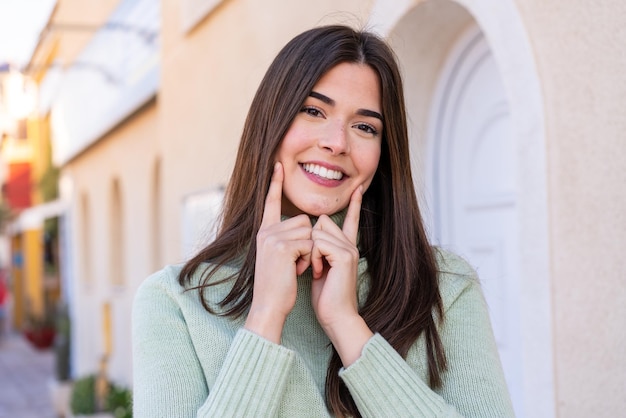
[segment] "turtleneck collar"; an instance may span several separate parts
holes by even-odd
[[[344,209],[334,214],[330,215],[329,216],[333,222],[341,228],[343,227],[343,223],[345,219],[347,212],[347,208]],[[312,226],[316,226],[315,225],[318,219],[318,217],[309,215],[309,217],[311,221]],[[284,221],[292,217],[285,215],[281,215],[281,220]]]

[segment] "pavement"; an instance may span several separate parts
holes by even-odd
[[[52,350],[35,350],[19,333],[6,333],[0,337],[0,418],[56,418],[49,392],[49,384],[53,377],[54,359]]]

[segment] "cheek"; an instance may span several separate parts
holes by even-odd
[[[292,126],[287,132],[280,144],[277,151],[276,156],[276,161],[280,161],[284,163],[289,161],[302,147],[302,134],[296,127]]]
[[[366,150],[361,150],[360,154],[359,162],[360,172],[364,179],[364,184],[367,188],[372,180],[377,170],[380,159],[381,149],[380,151],[380,146],[370,148]]]

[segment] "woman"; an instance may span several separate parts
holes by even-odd
[[[290,41],[277,56],[260,85],[246,121],[216,240],[183,266],[170,266],[148,278],[137,292],[133,311],[135,412],[138,417],[323,416],[512,416],[512,412],[485,305],[475,274],[463,260],[428,245],[418,208],[410,173],[408,139],[401,78],[392,51],[376,36],[339,25],[309,30]]]

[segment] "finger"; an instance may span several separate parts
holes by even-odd
[[[350,241],[352,243],[356,245],[358,235],[359,227],[360,213],[362,201],[362,193],[363,187],[361,184],[352,194],[344,223],[342,229],[345,235]]]
[[[291,241],[307,239],[305,240],[311,240],[311,228],[306,226],[290,228],[282,228],[282,222],[281,224],[260,230],[257,236],[257,243],[259,247],[266,247],[271,248],[277,245],[287,244]]]
[[[297,275],[301,275],[311,264],[311,255],[310,250],[307,254],[302,254],[298,260],[296,262],[296,271]]]
[[[331,234],[339,238],[346,238],[345,234],[341,228],[327,215],[322,214],[324,215],[320,215],[315,225],[311,230],[316,233],[319,231],[323,231],[327,233]]]
[[[343,232],[333,223],[334,229],[330,230],[326,229],[313,229],[311,236],[312,240],[316,242],[320,240],[323,240],[337,247],[353,247],[354,245],[348,240]]]
[[[313,246],[313,241],[310,239],[302,239],[278,240],[274,239],[275,243],[266,248],[264,248],[263,253],[257,256],[257,273],[258,271],[258,266],[262,265],[261,260],[268,261],[270,265],[277,260],[285,260],[279,262],[285,265],[288,264],[302,267],[303,263],[305,266],[303,270],[308,266],[308,262]],[[271,271],[267,271],[267,273],[274,275],[277,272]]]
[[[318,279],[322,277],[328,268],[333,264],[332,259],[337,259],[338,254],[349,254],[356,250],[358,257],[358,251],[353,243],[348,239],[343,231],[326,215],[321,215],[312,232],[311,237],[314,243],[311,255],[311,263],[314,279]]]
[[[314,279],[318,279],[322,277],[324,266],[324,257],[321,252],[319,248],[315,245],[314,245],[311,253],[310,260],[311,265]]]
[[[305,239],[303,240],[292,241],[290,244],[294,246],[295,256],[294,262],[298,265],[298,263],[306,263],[306,260],[310,259],[310,255],[312,251],[313,244],[312,240]],[[299,261],[303,259],[305,261]],[[308,263],[305,268],[308,267]]]
[[[281,219],[282,186],[284,177],[282,163],[276,162],[274,166],[274,170],[266,198],[262,222],[261,225],[264,226],[280,223]]]
[[[275,226],[280,228],[289,229],[299,227],[304,227],[308,229],[309,233],[312,229],[312,224],[311,220],[309,216],[304,214],[302,214],[289,218]]]

